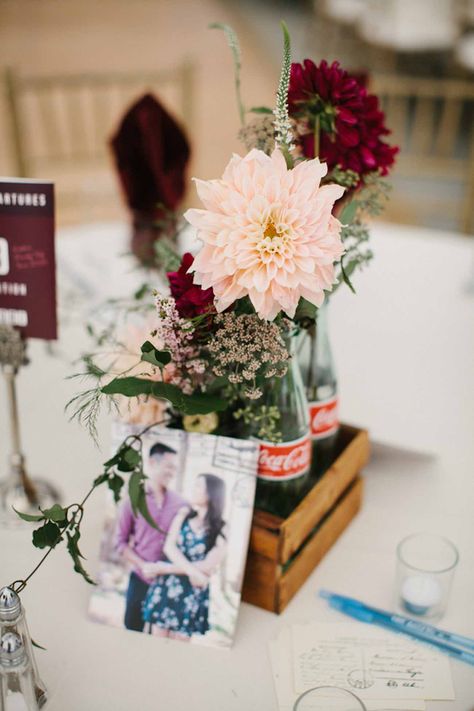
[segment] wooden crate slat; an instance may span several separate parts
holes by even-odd
[[[242,598],[244,601],[270,611],[276,612],[279,594],[279,586],[281,574],[281,566],[274,561],[255,553],[249,552],[246,567],[242,591]]]
[[[350,522],[361,507],[363,487],[363,480],[358,477],[341,500],[323,523],[320,528],[302,549],[288,569],[281,577],[279,583],[279,590],[275,611],[280,614],[286,606]]]
[[[314,528],[340,497],[367,462],[370,452],[368,435],[367,431],[343,426],[343,434],[354,435],[352,439],[331,466],[287,519],[281,523],[281,536],[280,563],[286,563],[304,541]]]

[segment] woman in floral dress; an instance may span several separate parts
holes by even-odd
[[[209,629],[209,585],[211,576],[221,562],[225,552],[225,523],[222,517],[225,503],[225,486],[223,480],[212,474],[201,474],[196,478],[191,503],[191,509],[183,508],[176,516],[169,531],[164,550],[167,560],[148,564],[144,570],[147,577],[158,576],[150,587],[143,605],[143,618],[150,631],[157,635],[183,639],[189,639],[193,634],[204,635]]]

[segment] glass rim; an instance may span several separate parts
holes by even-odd
[[[361,711],[367,711],[367,708],[362,700],[355,693],[350,690],[345,688],[332,685],[319,685],[321,686],[313,687],[305,691],[299,695],[294,704],[292,711],[298,711],[298,707],[302,699],[313,692],[319,689],[336,689],[345,693],[351,696],[359,702],[361,706]]]
[[[419,532],[410,534],[402,539],[397,546],[397,556],[399,561],[412,570],[426,573],[439,574],[445,573],[455,568],[459,560],[459,552],[455,544],[449,539],[443,536],[426,532]],[[423,537],[435,539],[444,543],[449,547],[454,555],[454,559],[451,565],[443,568],[436,569],[425,567],[415,566],[406,561],[402,553],[402,547],[409,541],[419,537]]]

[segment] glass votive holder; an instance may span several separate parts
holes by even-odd
[[[362,700],[351,691],[340,687],[330,686],[319,686],[305,692],[299,696],[293,707],[293,711],[367,711],[366,707]]]
[[[417,533],[404,538],[397,547],[397,564],[396,591],[398,605],[403,613],[422,618],[440,618],[445,612],[449,598],[453,575],[459,559],[459,555],[456,546],[446,538],[434,534],[424,533]]]

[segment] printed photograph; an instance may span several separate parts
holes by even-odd
[[[148,510],[155,526],[138,512],[134,513],[127,491],[116,505],[112,498],[107,500],[103,535],[100,551],[100,569],[96,578],[98,584],[91,597],[89,614],[94,621],[152,635],[224,647],[232,645],[239,607],[254,502],[259,448],[255,442],[155,427],[143,436],[144,470],[147,476],[146,498]],[[115,424],[112,445],[116,449],[125,438],[138,432],[138,426]]]

